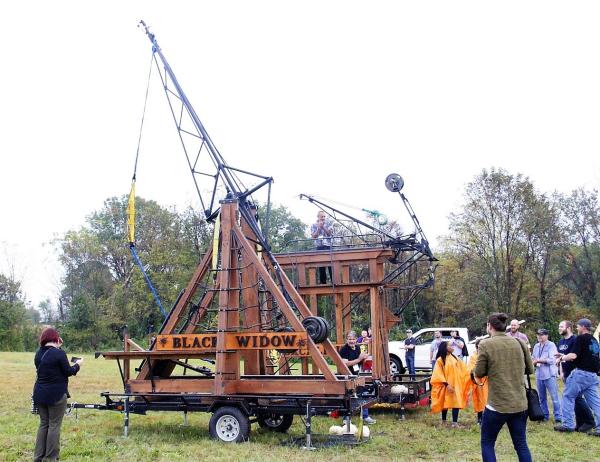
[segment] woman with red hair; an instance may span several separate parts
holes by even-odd
[[[34,361],[37,372],[37,377],[34,388],[33,399],[38,408],[40,417],[40,424],[37,434],[34,455],[34,462],[47,461],[54,461],[59,459],[60,445],[60,431],[63,417],[67,406],[68,390],[68,377],[77,374],[84,359],[77,360],[74,365],[70,365],[65,352],[60,348],[63,342],[57,330],[53,328],[46,328],[40,335],[40,347],[36,353]]]

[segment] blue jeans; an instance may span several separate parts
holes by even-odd
[[[553,405],[553,412],[555,421],[560,421],[562,416],[561,412],[557,380],[556,382],[556,377],[551,377],[547,379],[541,379],[536,378],[536,385],[539,395],[539,399],[541,407],[544,413],[545,419],[549,421],[549,412],[547,398],[547,393],[550,393],[551,398]]]
[[[582,394],[575,399],[575,419],[577,428],[584,424],[588,424],[594,427],[595,423],[593,413],[587,404]]]
[[[414,375],[415,373],[415,360],[414,355],[410,355],[406,354],[405,357],[407,367],[409,375]]]
[[[483,415],[481,427],[481,444],[482,458],[483,462],[496,462],[495,445],[497,437],[502,427],[507,424],[512,441],[518,457],[519,462],[531,462],[532,458],[527,444],[526,437],[527,411],[507,414],[498,412],[485,408]]]
[[[574,414],[575,401],[577,397],[583,394],[588,405],[594,414],[596,419],[596,429],[600,432],[600,396],[598,390],[598,376],[594,373],[585,371],[578,369],[574,369],[568,377],[563,395],[563,410],[562,419],[563,425],[571,429],[575,429]]]

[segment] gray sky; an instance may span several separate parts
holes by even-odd
[[[367,208],[375,208],[408,225],[400,199],[383,187],[385,176],[394,171],[405,177],[405,191],[431,241],[447,232],[448,214],[459,206],[464,185],[484,168],[500,167],[529,176],[541,191],[600,187],[599,127],[600,117],[599,4],[595,2],[520,1],[410,2],[305,1],[298,2],[30,1],[24,0],[0,5],[0,39],[3,44],[0,117],[0,189],[2,221],[0,228],[0,270],[12,263],[29,299],[34,303],[57,294],[61,275],[50,240],[83,224],[86,215],[101,207],[104,199],[128,193],[132,173],[151,51],[149,41],[136,26],[140,18],[149,24],[179,80],[216,145],[229,164],[276,178],[272,198],[309,223],[317,210],[296,198],[301,191]],[[138,194],[166,205],[197,205],[193,186],[162,91],[153,79],[138,169]]]

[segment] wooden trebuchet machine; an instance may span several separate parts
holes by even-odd
[[[96,354],[117,361],[124,387],[123,393],[103,392],[107,404],[78,406],[122,411],[125,415],[125,434],[129,433],[129,412],[143,414],[151,410],[193,411],[211,412],[210,434],[221,441],[236,442],[248,439],[251,421],[257,421],[262,427],[285,432],[292,423],[293,415],[306,415],[307,446],[310,446],[310,416],[335,412],[349,416],[375,401],[377,393],[377,384],[365,385],[365,378],[352,375],[329,338],[329,323],[311,311],[273,255],[257,220],[257,209],[249,196],[266,185],[270,193],[272,178],[255,174],[227,165],[211,140],[176,79],[154,36],[142,21],[142,26],[152,44],[152,51],[206,218],[214,224],[214,238],[192,278],[166,317],[155,338],[147,349],[138,345],[123,332],[124,351],[103,351]],[[302,357],[313,369],[296,374],[290,364]],[[202,193],[198,178],[211,178],[213,189],[209,194]],[[259,183],[248,187],[243,184],[249,178]],[[216,200],[220,191],[224,191],[225,199]],[[210,367],[203,366],[193,360],[211,363]],[[139,365],[132,374],[132,361]]]

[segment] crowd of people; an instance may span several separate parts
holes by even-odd
[[[444,340],[438,330],[430,347],[432,366],[431,389],[431,413],[441,413],[442,422],[446,423],[448,410],[452,413],[452,427],[460,427],[458,420],[460,410],[466,408],[470,397],[481,428],[481,448],[483,461],[495,461],[495,443],[500,430],[506,423],[519,461],[530,461],[531,457],[526,438],[527,410],[528,406],[525,389],[524,374],[534,374],[541,408],[546,422],[554,419],[554,430],[561,432],[585,432],[593,436],[600,436],[600,401],[598,375],[600,371],[600,348],[597,341],[591,334],[592,325],[590,319],[581,319],[576,323],[577,335],[573,335],[572,322],[564,320],[559,324],[558,331],[561,337],[558,346],[549,339],[549,331],[543,328],[536,331],[537,341],[532,349],[526,335],[519,331],[520,325],[517,320],[512,320],[506,332],[507,314],[496,313],[489,316],[487,326],[488,338],[476,341],[476,351],[465,366],[464,342],[454,331],[449,340]],[[558,379],[565,383],[562,400],[559,393]],[[552,415],[549,408],[548,395],[552,404]]]

